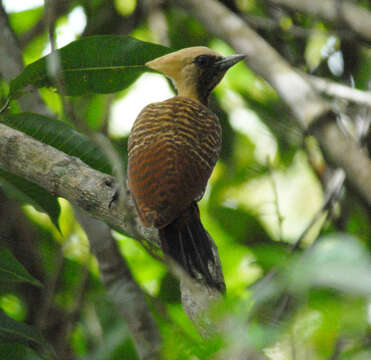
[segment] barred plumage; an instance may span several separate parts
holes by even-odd
[[[145,226],[155,226],[159,231],[163,252],[177,261],[191,276],[196,277],[201,274],[208,285],[223,291],[225,285],[213,279],[208,266],[214,259],[209,235],[201,224],[197,203],[203,195],[209,178],[219,156],[221,147],[221,129],[218,118],[207,106],[207,100],[210,92],[223,76],[228,68],[244,57],[239,55],[224,58],[214,51],[203,47],[193,47],[166,55],[147,63],[148,67],[162,72],[174,80],[179,95],[162,102],[151,104],[144,108],[135,121],[129,138],[128,149],[129,156],[128,171],[128,185],[136,205],[140,219]]]
[[[163,102],[151,104],[142,110],[134,124],[129,139],[128,149],[129,153],[129,162],[128,175],[129,187],[134,196],[140,217],[146,226],[154,225],[159,228],[166,226],[183,212],[196,199],[201,198],[212,170],[219,156],[221,145],[221,128],[218,119],[215,114],[202,104],[191,99],[182,97],[175,97]]]

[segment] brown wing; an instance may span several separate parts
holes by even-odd
[[[159,228],[166,226],[188,208],[192,202],[201,198],[216,162],[219,156],[221,144],[221,128],[216,115],[203,105],[193,100],[182,97],[175,97],[160,103],[153,103],[142,110],[134,124],[129,140],[128,151],[129,151],[128,180],[129,188],[135,200],[140,217],[145,226],[153,225]]]

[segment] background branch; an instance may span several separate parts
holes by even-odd
[[[346,26],[367,41],[371,41],[371,12],[364,8],[358,6],[351,1],[325,0],[313,0],[309,1],[303,0],[269,0],[273,3],[310,14],[314,16],[320,17],[326,20],[339,23],[341,25]]]
[[[22,71],[24,66],[21,53],[18,42],[14,34],[9,25],[8,18],[0,0],[0,75],[8,82],[17,76]],[[29,111],[35,112],[46,115],[50,114],[35,89],[33,89],[19,99],[19,103],[22,109],[26,109]]]
[[[45,32],[47,27],[47,24],[44,17],[43,17],[28,31],[24,33],[19,36],[19,41],[21,48],[25,47],[38,36]],[[71,1],[68,0],[56,1],[54,12],[49,14],[53,17],[50,19],[49,17],[48,21],[53,23],[62,16],[67,14],[71,9]]]
[[[321,147],[328,159],[337,167],[343,167],[346,173],[348,182],[365,200],[370,208],[371,206],[371,162],[367,155],[362,152],[357,143],[343,134],[336,124],[336,115],[302,76],[294,69],[263,39],[249,27],[245,24],[243,20],[215,0],[206,0],[202,1],[194,0],[174,0],[178,5],[183,6],[211,32],[229,43],[236,51],[247,55],[247,64],[258,74],[270,83],[288,105],[299,123],[304,129],[308,129],[311,125],[316,124],[314,133]]]
[[[306,80],[308,80],[318,92],[323,93],[329,96],[341,98],[352,102],[371,107],[371,91],[364,91],[360,90],[320,77],[306,74],[302,73]]]
[[[126,262],[120,253],[117,245],[111,234],[111,230],[105,223],[90,217],[80,208],[75,207],[74,211],[77,219],[84,229],[88,237],[92,252],[96,256],[99,266],[102,281],[107,291],[108,298],[113,302],[120,313],[125,320],[130,332],[138,354],[140,359],[160,359],[160,346],[162,342],[159,330],[151,313],[149,310],[145,294],[135,281]]]

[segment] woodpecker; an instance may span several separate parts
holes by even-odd
[[[208,181],[221,150],[221,128],[218,118],[208,107],[208,98],[212,90],[220,81],[228,69],[246,56],[238,54],[226,57],[206,47],[189,47],[146,62],[146,66],[163,74],[172,80],[178,95],[164,101],[150,104],[141,111],[132,128],[128,144],[128,186],[134,200],[139,217],[144,226],[153,226],[158,229],[163,253],[173,258],[192,278],[198,278],[200,273],[208,285],[221,291],[223,287],[214,280],[209,269],[209,264],[214,262],[211,241],[207,232],[201,222],[197,202],[202,198]]]

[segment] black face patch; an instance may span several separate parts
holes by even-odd
[[[221,72],[219,68],[215,65],[217,61],[221,60],[223,58],[219,56],[209,55],[200,55],[194,59],[193,63],[199,68],[199,77],[197,83],[197,91],[200,99],[202,103],[207,104],[207,100],[210,93],[223,76],[225,71]]]
[[[205,68],[213,66],[215,62],[221,59],[222,58],[214,55],[198,55],[193,61],[194,64],[201,68]]]

